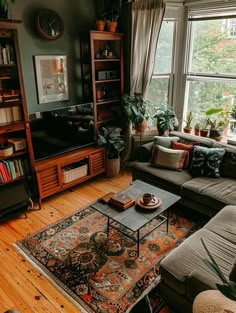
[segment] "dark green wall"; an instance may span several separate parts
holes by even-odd
[[[10,18],[22,20],[18,33],[23,72],[24,81],[28,112],[31,113],[69,105],[73,105],[81,102],[81,77],[79,39],[79,33],[90,29],[94,29],[95,21],[96,17],[94,5],[94,0],[45,0],[31,1],[33,0],[17,0],[10,10]],[[67,54],[69,82],[69,101],[49,103],[47,104],[38,104],[34,67],[33,55],[46,54],[46,55],[55,54]],[[35,24],[37,11],[42,8],[48,8],[58,11],[64,22],[64,33],[62,37],[55,41],[47,41],[40,38],[36,31]]]

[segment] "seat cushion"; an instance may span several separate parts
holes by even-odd
[[[180,194],[180,189],[183,183],[184,183],[188,181],[193,178],[192,177],[188,171],[184,170],[181,172],[176,173],[176,171],[171,170],[167,169],[157,168],[152,167],[150,163],[148,162],[136,162],[132,164],[133,179],[140,179],[147,182],[152,183],[152,184],[176,194]]]
[[[183,184],[181,192],[181,196],[186,197],[198,202],[202,203],[215,210],[216,212],[226,205],[230,204],[232,205],[236,203],[236,180],[232,178],[217,178],[197,177],[188,181]]]
[[[213,232],[236,245],[236,205],[231,205],[233,206],[227,205],[229,206],[226,206],[208,222],[204,227],[205,228]]]
[[[189,277],[193,271],[199,271],[204,275],[208,275],[210,279],[216,282],[219,282],[219,278],[212,272],[209,269],[202,260],[204,258],[210,259],[209,258],[200,240],[202,238],[225,276],[228,277],[235,259],[236,249],[236,245],[223,238],[215,233],[212,232],[204,228],[199,230],[184,241],[175,249],[170,252],[160,263],[161,272],[161,276],[164,283],[167,284],[179,294],[187,294],[191,300],[191,290],[187,290],[187,277]]]

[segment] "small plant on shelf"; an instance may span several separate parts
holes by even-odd
[[[7,18],[8,14],[8,10],[9,6],[15,3],[15,0],[0,0],[0,18]]]
[[[192,128],[193,116],[192,111],[188,111],[186,115],[185,125],[184,130],[185,133],[191,133]]]

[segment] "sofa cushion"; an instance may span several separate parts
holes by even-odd
[[[232,178],[219,178],[219,179],[203,177],[197,177],[186,182],[182,185],[181,194],[182,197],[186,197],[194,201],[202,203],[210,207],[214,210],[217,211],[223,207],[228,204],[232,205],[236,203],[236,180]]]
[[[179,139],[179,137],[175,136],[171,137],[159,136],[154,136],[153,139],[153,145],[158,145],[162,146],[166,148],[171,148],[171,142],[174,141],[178,141]]]
[[[234,205],[227,205],[207,223],[204,227],[205,228],[213,232],[236,245],[236,206]]]
[[[187,294],[190,299],[192,299],[191,288],[187,289],[187,278],[191,275],[193,271],[199,271],[204,275],[209,275],[210,279],[216,282],[219,282],[219,278],[212,272],[209,269],[202,260],[204,258],[210,259],[204,249],[200,239],[202,238],[225,276],[228,277],[230,271],[235,257],[236,249],[236,245],[223,238],[215,233],[203,228],[199,230],[185,240],[175,249],[170,252],[160,263],[162,281],[168,284],[171,288],[175,289],[178,294]]]
[[[171,143],[171,148],[177,150],[185,150],[189,152],[189,156],[185,161],[184,168],[188,168],[188,167],[190,163],[192,158],[193,148],[193,144],[185,144],[173,141]]]
[[[185,161],[189,156],[189,155],[188,151],[183,150],[179,150],[169,149],[161,146],[155,145],[154,145],[153,149],[152,158],[151,162],[152,166],[157,167],[166,168],[179,171],[182,171],[183,167],[184,167]]]
[[[140,179],[147,182],[174,193],[179,194],[182,184],[193,178],[192,177],[188,170],[183,170],[182,172],[178,172],[178,175],[176,175],[176,171],[171,170],[167,169],[157,168],[152,167],[150,163],[148,162],[134,162],[132,166],[133,175],[133,179]]]
[[[225,153],[225,149],[219,148],[209,148],[198,146],[194,146],[191,165],[191,172],[193,176],[199,176],[216,177],[220,177],[220,167],[223,157]]]
[[[214,147],[219,148],[224,148],[226,151],[225,155],[224,155],[220,170],[222,176],[227,177],[231,177],[236,178],[236,147],[231,146],[227,144],[217,142],[217,143],[214,144]]]

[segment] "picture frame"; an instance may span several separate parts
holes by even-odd
[[[69,100],[68,80],[67,57],[66,55],[35,55],[34,58],[36,78],[37,85],[38,101],[39,104]]]

